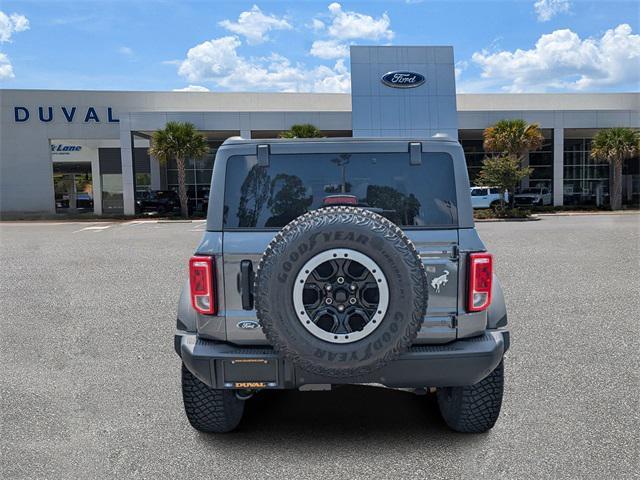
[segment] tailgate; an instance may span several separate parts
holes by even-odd
[[[457,337],[453,322],[457,312],[458,292],[458,260],[457,256],[458,236],[456,228],[447,230],[409,230],[405,232],[413,242],[425,266],[428,279],[429,299],[427,317],[418,336],[417,343],[437,343],[453,340]],[[265,344],[266,340],[257,322],[255,310],[244,310],[242,302],[242,290],[240,282],[241,265],[243,261],[251,261],[254,273],[257,268],[262,254],[274,236],[275,232],[240,232],[226,231],[223,235],[223,266],[226,324],[227,337],[229,341],[242,344]]]

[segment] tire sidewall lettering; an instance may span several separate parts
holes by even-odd
[[[263,260],[261,265],[266,265],[260,284],[269,286],[269,276],[280,285],[269,292],[260,292],[258,296],[263,306],[255,305],[260,315],[264,312],[263,328],[274,347],[301,369],[321,375],[346,377],[353,376],[379,368],[408,347],[418,331],[423,315],[415,305],[416,288],[412,287],[416,280],[415,269],[422,268],[422,263],[414,250],[406,249],[398,239],[407,244],[405,237],[399,237],[396,230],[391,230],[384,219],[372,224],[371,213],[361,214],[354,212],[351,216],[345,215],[336,218],[335,214],[327,213],[328,218],[308,214],[311,218],[305,227],[299,219],[297,225],[283,230],[277,240],[279,248],[268,249],[273,256],[270,262]],[[370,257],[378,264],[385,275],[393,293],[385,316],[381,321],[380,328],[361,340],[348,344],[333,344],[311,336],[294,314],[278,314],[293,309],[292,288],[304,264],[316,255],[331,248],[350,248]],[[414,262],[407,261],[407,251],[417,258]],[[426,287],[426,274],[423,283]],[[423,306],[426,312],[426,299]]]

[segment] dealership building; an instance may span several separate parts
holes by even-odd
[[[453,49],[449,47],[351,47],[352,94],[286,93],[153,92],[97,91],[0,90],[0,214],[93,212],[99,215],[136,213],[136,198],[151,190],[177,189],[177,172],[175,163],[161,164],[147,153],[151,134],[170,121],[190,122],[207,137],[211,148],[208,157],[188,161],[187,179],[190,202],[196,211],[217,194],[208,190],[216,150],[227,137],[272,138],[296,123],[312,123],[327,136],[369,137],[390,136],[418,140],[445,134],[459,139],[465,151],[470,178],[476,177],[486,153],[482,147],[482,130],[499,120],[519,118],[539,125],[545,137],[544,145],[525,160],[535,170],[522,186],[547,188],[552,194],[553,205],[596,205],[608,202],[610,174],[608,164],[590,159],[590,141],[599,130],[614,127],[640,128],[640,93],[564,94],[456,94]],[[640,162],[637,158],[626,162],[623,169],[623,204],[637,207],[640,196]],[[407,84],[395,85],[396,78]]]

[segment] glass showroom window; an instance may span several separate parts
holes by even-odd
[[[536,187],[546,188],[552,191],[553,183],[553,132],[549,128],[542,131],[545,137],[543,145],[539,150],[529,153],[529,164],[534,170],[529,179],[529,186]],[[464,151],[467,164],[468,172],[471,184],[475,186],[475,180],[482,168],[482,162],[486,156],[490,156],[493,152],[485,152],[483,148],[482,131],[469,130],[460,132],[460,142]]]
[[[640,157],[637,157],[630,159],[623,164],[623,196],[622,201],[623,205],[628,205],[634,208],[640,207]]]
[[[205,214],[208,204],[209,194],[212,171],[215,155],[221,142],[215,143],[210,143],[210,151],[204,158],[197,160],[189,159],[186,163],[186,178],[187,192],[189,199],[189,207],[192,213]],[[171,190],[178,191],[178,172],[175,160],[172,160],[167,163],[167,187]]]
[[[468,173],[471,185],[475,185],[475,180],[477,176],[482,168],[482,162],[487,154],[484,152],[482,139],[461,139],[460,142],[464,151],[467,164]]]
[[[151,190],[151,177],[150,173],[136,173],[135,178],[136,192],[146,192]]]
[[[564,139],[564,205],[595,205],[599,206],[608,203],[609,187],[609,165],[604,161],[590,159],[591,139],[581,138],[577,139]]]
[[[136,193],[143,192],[147,192],[151,190],[151,174],[150,159],[147,148],[134,148],[135,184],[135,189]]]
[[[529,187],[535,187],[546,188],[553,193],[553,132],[550,130],[543,130],[544,138],[544,143],[540,149],[529,153],[529,166],[533,168],[533,171],[529,178]]]

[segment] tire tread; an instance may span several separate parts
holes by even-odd
[[[466,433],[482,433],[491,429],[497,421],[501,409],[504,386],[504,366],[502,360],[495,370],[485,378],[476,384],[468,386],[439,389],[437,394],[439,407],[443,418],[449,427],[456,431]]]
[[[234,430],[242,419],[244,407],[244,401],[237,399],[233,390],[213,389],[199,380],[182,364],[182,389],[185,412],[190,423],[196,430],[208,433],[222,433]]]

